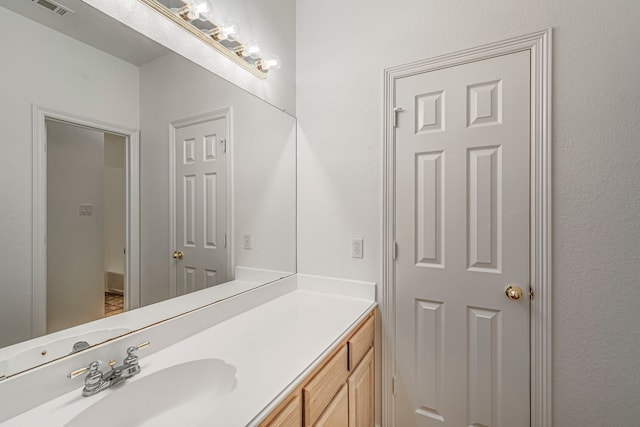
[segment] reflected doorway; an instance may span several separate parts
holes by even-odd
[[[50,333],[123,312],[124,306],[126,276],[126,187],[127,182],[126,157],[127,137],[96,129],[56,120],[45,119],[47,146],[47,250],[46,261],[47,267],[46,332]]]

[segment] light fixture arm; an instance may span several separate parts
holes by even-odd
[[[279,68],[279,58],[277,62],[277,67],[270,67],[271,61],[262,57],[257,42],[241,43],[236,40],[237,26],[233,21],[227,21],[222,25],[217,24],[208,19],[200,18],[200,14],[194,2],[182,0],[185,5],[178,8],[170,9],[168,0],[140,0],[140,1],[187,31],[241,67],[260,79],[265,79],[269,70]],[[199,18],[214,28],[203,29],[196,26],[191,22]],[[233,31],[225,31],[225,25],[233,24]]]

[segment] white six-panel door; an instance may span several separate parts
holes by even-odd
[[[395,105],[404,110],[399,114],[396,132],[396,214],[395,231],[397,247],[396,270],[396,425],[400,427],[421,426],[525,427],[529,425],[529,283],[530,52],[525,51],[403,78],[397,81]],[[504,291],[511,284],[523,289],[522,299],[508,299]]]
[[[228,281],[227,262],[227,238],[225,234],[227,229],[226,142],[225,118],[203,122],[175,129],[175,229],[177,252],[182,252],[182,258],[176,258],[176,294],[181,295]]]

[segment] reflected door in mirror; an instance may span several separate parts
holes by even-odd
[[[226,124],[224,118],[220,118],[175,129],[176,212],[176,220],[175,227],[177,250],[183,253],[182,259],[176,258],[176,294],[180,295],[213,286],[227,281],[229,274],[227,270],[228,257],[227,244],[227,214],[228,200],[226,176]]]

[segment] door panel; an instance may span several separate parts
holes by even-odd
[[[406,77],[397,81],[395,105],[402,108],[396,131],[396,241],[398,246],[396,264],[396,426],[495,426],[516,427],[529,425],[529,299],[514,301],[505,298],[504,290],[511,283],[528,290],[529,265],[530,59],[527,51]]]
[[[417,197],[416,210],[417,257],[416,263],[422,266],[443,267],[443,257],[444,253],[443,246],[444,221],[443,190],[443,161],[444,153],[440,151],[424,153],[416,153],[416,169],[417,173],[416,182]]]
[[[438,302],[419,300],[416,303],[416,335],[422,338],[416,341],[416,357],[421,363],[416,364],[416,400],[421,412],[425,415],[437,419],[442,418],[438,411],[442,406],[441,402],[442,396],[442,369],[444,357],[443,336],[443,304]]]
[[[176,186],[176,222],[175,226],[177,250],[182,250],[184,257],[176,260],[176,294],[181,295],[228,281],[226,237],[227,220],[226,161],[225,149],[226,135],[225,119],[220,119],[179,128],[175,132]]]
[[[374,391],[375,385],[375,378],[374,373],[375,369],[374,362],[373,348],[370,348],[367,354],[362,361],[348,379],[349,427],[375,427],[375,395]]]

